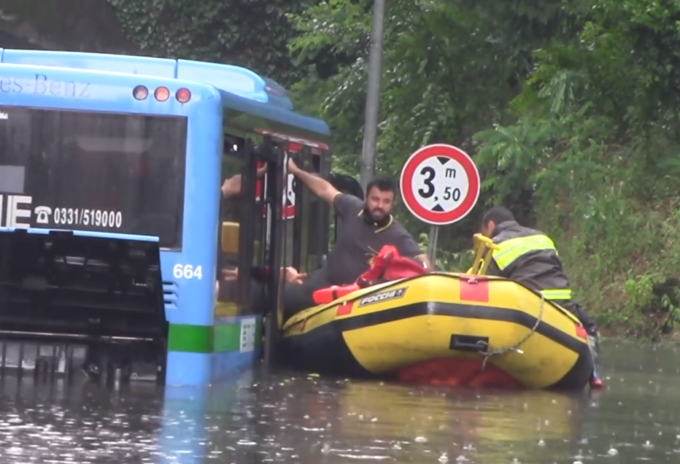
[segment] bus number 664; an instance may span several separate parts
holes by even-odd
[[[173,274],[174,278],[179,279],[202,279],[202,266],[195,266],[190,265],[176,264],[173,268]]]

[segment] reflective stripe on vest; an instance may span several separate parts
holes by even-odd
[[[550,238],[542,234],[516,238],[504,241],[497,244],[499,248],[493,251],[493,257],[501,271],[525,254],[534,251],[550,250],[558,254],[553,242]]]
[[[555,301],[562,300],[572,300],[572,290],[568,289],[545,289],[540,292],[546,300],[551,300]]]

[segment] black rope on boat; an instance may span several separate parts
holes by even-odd
[[[512,346],[504,348],[492,348],[490,345],[483,341],[478,342],[479,346],[486,345],[486,352],[482,354],[484,358],[482,363],[481,370],[485,369],[487,362],[491,357],[505,354],[509,352],[514,351],[520,354],[524,353],[520,348],[536,331],[540,323],[541,323],[545,307],[545,298],[541,293],[541,305],[538,317],[533,327],[525,336]]]

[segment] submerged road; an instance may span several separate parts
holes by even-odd
[[[393,462],[402,463],[513,463],[517,464],[586,463],[680,462],[680,371],[677,348],[639,348],[633,345],[609,342],[603,345],[604,368],[609,387],[596,395],[525,391],[518,393],[417,387],[321,378],[288,372],[255,372],[225,385],[208,389],[163,389],[142,385],[108,388],[85,383],[80,385],[41,384],[30,380],[5,379],[0,386],[0,463],[195,463],[212,462],[250,464],[271,462],[313,464]]]

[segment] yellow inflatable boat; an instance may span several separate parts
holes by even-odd
[[[283,326],[281,344],[287,362],[303,370],[349,376],[368,376],[394,378],[406,382],[483,387],[554,389],[581,389],[586,386],[593,370],[593,362],[585,331],[578,319],[566,310],[544,299],[537,293],[513,281],[484,275],[492,244],[477,235],[475,264],[468,274],[436,272],[384,283],[350,293],[330,303],[310,308],[290,318]]]

